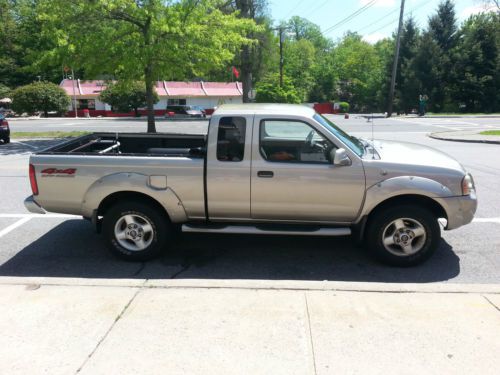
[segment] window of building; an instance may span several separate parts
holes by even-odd
[[[263,120],[260,125],[260,152],[263,158],[268,161],[275,162],[312,163],[330,163],[330,153],[334,146],[332,143],[308,124],[299,121],[281,120]]]
[[[186,105],[186,99],[185,99],[171,98],[173,99],[168,99],[167,104],[168,106],[175,105]]]
[[[95,108],[95,99],[78,99],[77,102],[77,108],[80,109],[85,109],[94,110]]]
[[[217,158],[219,161],[238,162],[243,160],[244,155],[246,128],[246,120],[242,117],[222,117],[219,123],[217,143]]]

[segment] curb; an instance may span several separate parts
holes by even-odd
[[[495,140],[479,139],[455,138],[450,138],[445,136],[441,136],[441,134],[452,133],[454,132],[443,131],[445,132],[437,132],[428,134],[428,137],[435,139],[440,140],[455,142],[473,143],[494,144],[500,144],[500,139],[499,141]]]
[[[292,291],[322,291],[392,293],[436,293],[459,294],[500,294],[500,284],[463,284],[429,283],[425,284],[407,283],[381,283],[359,282],[324,281],[267,280],[253,280],[233,279],[221,280],[199,279],[97,279],[75,278],[41,277],[18,277],[0,276],[0,285],[20,285],[31,286],[35,285],[72,287],[73,286],[102,287],[162,288],[189,289],[224,289]]]

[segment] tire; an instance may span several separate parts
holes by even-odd
[[[4,139],[4,143],[6,144],[10,143],[10,137],[8,137]]]
[[[392,266],[407,267],[417,265],[423,262],[433,255],[439,245],[441,236],[439,224],[436,217],[427,209],[415,206],[408,205],[404,206],[393,206],[373,214],[369,221],[367,229],[367,234],[365,238],[365,248],[381,261]]]
[[[112,254],[122,259],[129,261],[146,261],[157,257],[166,251],[172,238],[172,227],[168,217],[154,206],[141,202],[130,202],[128,203],[120,203],[110,208],[104,215],[102,231],[107,245]]]

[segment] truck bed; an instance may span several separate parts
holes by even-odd
[[[203,157],[205,151],[206,135],[195,135],[164,133],[92,133],[55,146],[38,153],[39,155],[56,154],[88,155],[143,156],[180,156]]]

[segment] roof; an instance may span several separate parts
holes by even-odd
[[[278,104],[256,103],[247,104],[224,104],[218,107],[214,113],[214,115],[236,114],[245,115],[250,114],[261,114],[284,115],[288,116],[293,115],[308,117],[312,116],[315,112],[313,108],[305,105],[287,104]]]
[[[160,97],[242,97],[242,86],[240,82],[190,82],[168,81],[157,81],[155,87],[157,92]],[[71,96],[75,95],[80,96],[97,96],[106,88],[107,82],[102,80],[87,80],[89,81],[64,79],[59,85]]]

